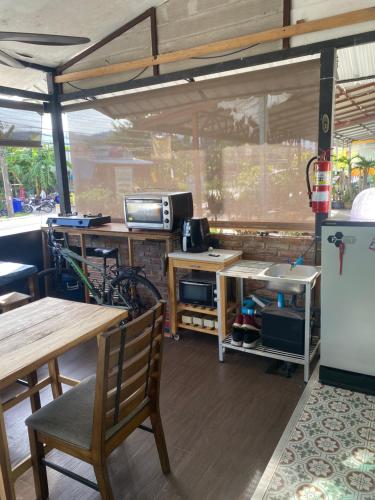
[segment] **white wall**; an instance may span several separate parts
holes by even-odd
[[[294,24],[299,20],[303,19],[309,21],[361,9],[375,6],[375,0],[357,0],[353,1],[347,0],[292,0],[291,23]],[[314,33],[293,37],[290,42],[291,46],[303,45],[325,40],[332,39],[364,32],[375,30],[375,21],[371,21],[364,23],[356,24],[330,30],[326,30]]]

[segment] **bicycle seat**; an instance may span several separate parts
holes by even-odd
[[[98,257],[107,258],[115,258],[118,254],[118,248],[96,248],[95,247],[94,252]]]
[[[143,267],[139,266],[122,266],[118,269],[120,276],[122,276],[136,274],[137,274],[143,271]]]

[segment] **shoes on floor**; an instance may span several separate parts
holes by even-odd
[[[245,314],[246,315],[238,314],[235,319],[232,330],[232,335],[231,344],[237,347],[254,348],[260,336],[259,333],[259,327],[255,321],[254,316]]]
[[[233,325],[231,343],[231,345],[238,347],[241,347],[243,343],[244,337],[244,333],[245,333],[242,327],[238,327]]]
[[[233,327],[237,328],[241,328],[243,324],[243,320],[244,318],[242,314],[240,312],[238,315],[237,313],[235,320],[233,324]]]
[[[243,323],[243,315],[239,313],[238,315],[237,313],[235,320],[233,324],[232,335],[231,344],[234,346],[238,347],[242,346],[244,335],[244,331],[242,327]]]
[[[246,331],[245,329],[242,346],[243,347],[247,349],[250,349],[255,347],[260,337],[259,332],[251,329],[247,329]]]
[[[253,315],[244,314],[242,327],[245,331],[252,330],[258,332],[259,330],[259,328],[255,321],[255,319]]]

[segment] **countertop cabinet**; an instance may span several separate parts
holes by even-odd
[[[179,339],[178,329],[186,329],[218,336],[218,328],[206,328],[198,326],[187,325],[182,322],[181,317],[184,311],[194,312],[212,317],[217,324],[217,308],[211,308],[203,307],[181,303],[178,301],[176,289],[177,285],[176,274],[177,269],[211,272],[215,273],[233,264],[240,259],[242,255],[242,251],[215,249],[211,252],[194,253],[184,252],[173,252],[168,254],[168,283],[169,305],[170,329],[171,334],[174,338]],[[233,305],[230,303],[228,309]]]

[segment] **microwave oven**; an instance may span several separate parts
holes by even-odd
[[[200,271],[196,273],[183,276],[179,281],[179,301],[183,303],[208,307],[213,308],[217,308],[216,281],[216,275],[212,273]]]
[[[153,192],[149,193],[137,193],[124,196],[124,204],[125,222],[129,228],[150,229],[172,231],[182,226],[182,220],[193,216],[193,201],[191,192],[164,192],[160,193]]]

